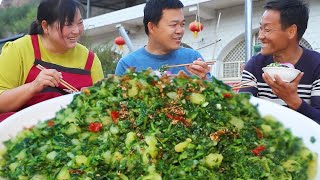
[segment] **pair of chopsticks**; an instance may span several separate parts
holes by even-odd
[[[66,87],[66,88],[70,90],[70,94],[71,93],[79,92],[79,90],[74,87],[70,84],[62,79],[61,78],[61,82],[60,83]],[[45,70],[46,68],[39,64],[37,64],[36,67],[41,70]]]
[[[232,90],[238,90],[243,88],[254,87],[256,86],[252,85],[246,85],[249,83],[254,81],[251,80],[247,81],[241,82],[232,86]]]
[[[172,65],[167,65],[166,68],[172,68],[176,67],[187,66],[192,64],[194,63],[188,63],[184,64],[180,64]],[[208,65],[212,65],[216,62],[214,61],[209,61],[205,63]]]

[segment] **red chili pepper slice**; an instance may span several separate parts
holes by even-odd
[[[263,137],[262,131],[260,129],[255,127],[255,129],[258,139],[262,139]]]
[[[264,145],[260,145],[255,148],[256,149],[251,150],[252,153],[257,156],[260,156],[260,153],[266,149]]]
[[[112,121],[115,123],[117,123],[117,121],[120,115],[119,112],[115,111],[111,111],[110,115],[111,114]]]
[[[98,122],[93,122],[89,124],[88,130],[91,132],[99,132],[100,131],[102,127],[102,123]]]
[[[230,93],[225,93],[223,94],[224,98],[228,99],[231,98],[232,98],[232,94]]]
[[[84,172],[82,170],[78,169],[71,169],[70,168],[69,173],[74,174],[81,174]]]
[[[167,113],[166,116],[171,119],[173,120],[177,120],[181,122],[186,126],[189,127],[190,126],[190,122],[187,121],[185,117],[181,116],[176,116],[172,115],[169,113]]]
[[[51,127],[55,125],[55,122],[53,120],[49,120],[47,123],[48,127]]]
[[[171,119],[173,119],[173,116],[171,114],[167,113],[166,116]]]

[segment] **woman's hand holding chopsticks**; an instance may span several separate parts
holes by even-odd
[[[34,89],[35,93],[41,92],[45,87],[58,87],[60,82],[61,82],[62,76],[62,74],[56,70],[54,69],[42,69],[41,71],[36,78],[31,84],[32,84],[32,88]]]
[[[50,86],[53,87],[58,87],[59,85],[59,83],[60,83],[68,89],[62,89],[65,91],[69,93],[73,93],[78,92],[80,91],[78,89],[74,87],[70,84],[62,79],[62,74],[59,72],[53,69],[51,69],[59,73],[59,74],[58,78],[59,77],[58,81],[59,81],[58,85],[57,85],[54,83],[55,86]],[[48,70],[46,68],[39,64],[36,67],[42,71],[44,70]],[[51,77],[50,79],[52,79]],[[57,80],[56,78],[55,80]]]

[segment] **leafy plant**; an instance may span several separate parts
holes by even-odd
[[[118,60],[123,56],[120,54],[116,53],[114,48],[113,47],[112,43],[108,42],[110,43],[107,43],[101,44],[92,48],[92,51],[96,53],[99,58],[101,62],[105,77],[107,77],[108,74],[114,74],[116,66],[118,62]]]
[[[101,62],[105,78],[109,74],[114,74],[116,66],[119,60],[122,56],[122,54],[117,52],[113,45],[113,41],[111,40],[107,40],[103,43],[96,45],[94,44],[92,39],[84,31],[84,33],[81,38],[80,43],[85,46],[89,49],[96,53],[99,58]]]

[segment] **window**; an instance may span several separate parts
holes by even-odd
[[[236,80],[241,78],[241,65],[244,63],[245,59],[245,42],[244,40],[240,42],[227,54],[223,61],[223,80],[230,80],[234,79]]]

